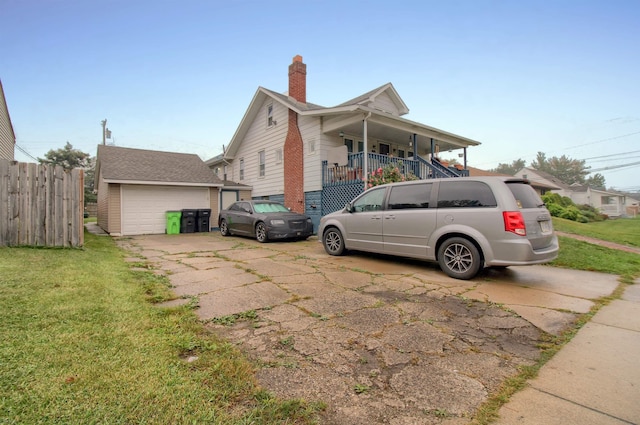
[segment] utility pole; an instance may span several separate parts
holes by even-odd
[[[111,131],[106,127],[107,121],[107,119],[105,119],[101,121],[102,129],[103,127],[102,134],[102,144],[105,145],[106,143],[106,139],[111,139]]]
[[[102,144],[105,145],[106,145],[106,129],[107,119],[105,119],[101,121],[102,129]]]

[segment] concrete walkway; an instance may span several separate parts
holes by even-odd
[[[514,396],[499,412],[501,418],[495,423],[501,425],[564,425],[568,424],[595,425],[640,424],[640,284],[626,287],[623,297],[602,308],[578,333],[568,344],[541,369],[539,376],[530,382],[528,387]]]

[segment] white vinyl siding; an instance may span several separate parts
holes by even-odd
[[[14,160],[15,144],[15,136],[13,132],[7,107],[2,87],[0,84],[0,158],[11,160]]]
[[[284,193],[284,161],[277,163],[276,150],[283,149],[287,131],[288,109],[271,99],[267,99],[260,107],[262,111],[266,111],[266,105],[273,103],[273,117],[276,124],[272,127],[267,129],[265,125],[265,114],[257,114],[250,126],[243,140],[234,156],[238,158],[244,158],[245,168],[243,183],[253,187],[252,197],[270,196]],[[266,172],[264,177],[259,177],[258,151],[265,150],[265,162]],[[239,160],[233,162],[230,180],[239,181]]]
[[[207,209],[211,208],[209,187],[158,186],[142,185],[122,185],[121,195],[122,199],[122,235],[159,234],[164,234],[166,230],[166,211],[179,211],[183,209]]]
[[[399,116],[399,111],[396,105],[388,94],[384,92],[375,97],[374,103],[367,105],[379,110],[390,114],[395,116]]]

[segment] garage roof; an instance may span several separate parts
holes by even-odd
[[[96,184],[100,176],[109,183],[150,184],[164,184],[198,186],[222,186],[222,182],[212,171],[197,155],[171,152],[167,152],[128,148],[104,145],[98,145],[96,169]]]

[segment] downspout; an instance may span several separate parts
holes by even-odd
[[[367,191],[368,181],[368,142],[367,144],[368,135],[367,128],[368,130],[367,120],[371,117],[371,112],[367,112],[369,113],[364,117],[363,122],[363,139],[364,143],[363,162],[363,174],[364,190]]]

